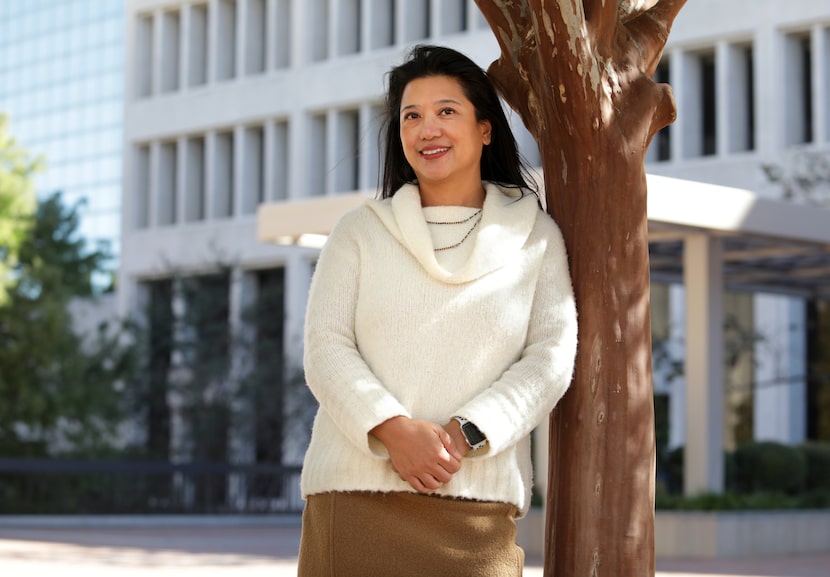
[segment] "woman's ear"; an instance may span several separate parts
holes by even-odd
[[[482,120],[480,123],[482,139],[483,145],[489,145],[491,142],[492,132],[492,128],[491,124],[489,120]]]

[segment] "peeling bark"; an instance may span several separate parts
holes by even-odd
[[[579,314],[580,339],[573,385],[552,416],[545,574],[553,577],[606,575],[639,577],[654,574],[654,480],[655,452],[649,305],[649,271],[644,157],[653,135],[676,118],[671,88],[651,81],[673,22],[686,0],[475,0],[498,40],[502,55],[489,69],[505,100],[518,112],[541,148],[548,208],[562,229],[568,249]]]

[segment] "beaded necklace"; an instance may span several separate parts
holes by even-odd
[[[427,224],[438,225],[453,225],[464,224],[477,217],[471,228],[466,233],[460,241],[454,244],[434,249],[435,252],[450,250],[458,247],[466,241],[481,221],[481,215],[482,209],[478,209],[478,210],[465,219],[456,221],[426,221]]]

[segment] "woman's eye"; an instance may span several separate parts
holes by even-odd
[[[412,119],[417,118],[417,113],[411,112],[409,112],[405,114],[403,118],[404,120],[408,120]]]
[[[455,113],[454,109],[450,108],[445,108],[441,110],[441,114],[444,115],[450,115]]]

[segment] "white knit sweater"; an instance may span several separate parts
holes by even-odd
[[[443,424],[457,414],[474,422],[488,439],[487,447],[464,459],[461,469],[437,494],[515,504],[523,515],[529,506],[532,477],[529,432],[550,412],[570,383],[576,347],[576,313],[563,239],[553,220],[539,209],[534,195],[486,183],[486,198],[476,235],[465,242],[475,242],[468,261],[452,273],[438,265],[416,185],[405,185],[389,200],[371,201],[341,218],[321,253],[312,282],[306,318],[304,360],[307,382],[320,404],[304,464],[301,484],[303,496],[330,491],[414,491],[392,471],[384,446],[367,432],[391,417],[402,415]]]

